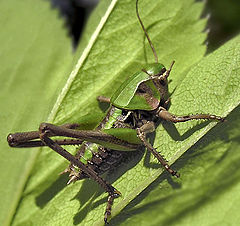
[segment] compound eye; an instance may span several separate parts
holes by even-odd
[[[164,86],[167,84],[166,80],[162,79],[161,81],[160,79],[160,83],[163,87]]]
[[[166,72],[166,68],[164,68],[166,67],[162,68],[160,74],[164,74],[162,73]]]

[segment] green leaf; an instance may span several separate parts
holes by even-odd
[[[54,109],[53,116],[55,122],[60,124],[70,120],[76,122],[82,117],[90,113],[100,118],[104,116],[95,98],[100,94],[110,96],[128,76],[140,71],[145,63],[154,63],[154,58],[152,52],[136,17],[135,1],[120,1],[112,0],[97,28],[89,39],[88,44],[84,50],[69,78],[67,83]],[[149,1],[139,1],[140,15],[156,48],[161,63],[169,67],[173,59],[177,61],[174,72],[174,80],[171,85],[175,88],[177,80],[186,75],[182,74],[194,63],[201,59],[206,49],[202,44],[207,35],[202,32],[205,25],[205,20],[198,20],[203,6],[204,5],[187,0],[180,2],[176,0],[165,4],[164,1]],[[99,12],[97,9],[96,13],[98,16]],[[179,71],[176,76],[175,71]],[[101,3],[99,8],[102,8]]]
[[[239,103],[238,81],[236,76],[238,68],[235,63],[240,62],[237,58],[237,40],[235,40],[194,66],[203,56],[205,48],[202,44],[207,35],[202,32],[205,26],[205,20],[199,20],[203,4],[188,0],[176,1],[148,1],[140,1],[139,9],[141,17],[157,50],[160,61],[168,67],[172,60],[177,60],[171,75],[173,81],[170,85],[170,91],[176,89],[172,96],[172,105],[170,109],[171,113],[184,114],[200,112],[226,115],[234,109]],[[59,124],[66,122],[79,122],[83,116],[93,114],[95,118],[100,120],[104,114],[101,110],[96,100],[96,96],[101,95],[110,96],[129,75],[141,70],[143,64],[154,62],[153,56],[141,30],[135,14],[135,1],[102,1],[90,19],[83,42],[77,53],[74,67],[57,101],[49,118]],[[99,225],[103,224],[103,216],[106,203],[106,195],[103,191],[95,182],[88,180],[81,181],[66,187],[67,177],[58,175],[67,165],[66,161],[48,149],[44,149],[35,162],[13,221],[13,225]],[[142,158],[141,153],[130,162],[123,164],[112,174],[106,177],[108,181],[113,182],[114,186],[122,192],[122,197],[116,200],[113,210],[113,216],[118,213],[161,174],[162,170],[153,158],[149,161],[148,153]],[[175,161],[211,128],[215,123],[188,122],[177,126],[178,134],[170,124],[164,122],[164,128],[159,125],[155,138],[155,147],[164,154],[171,163]],[[117,218],[112,222],[119,223]],[[123,214],[122,222],[126,218]],[[174,179],[174,183],[180,183]],[[82,47],[86,44],[86,48]]]
[[[173,166],[176,169],[180,170],[181,174],[180,180],[173,180],[165,173],[163,174],[149,186],[120,213],[112,222],[113,225],[119,225],[123,222],[127,225],[132,225],[136,224],[143,225],[180,225],[189,226],[194,225],[198,226],[203,225],[214,225],[218,226],[227,225],[239,225],[239,205],[240,174],[239,170],[240,154],[240,148],[239,144],[240,138],[239,132],[240,122],[240,107],[238,106],[227,118],[227,122],[219,124],[185,153]]]
[[[0,95],[0,114],[1,128],[0,132],[1,140],[0,176],[1,180],[0,195],[0,225],[9,225],[22,196],[22,192],[27,181],[36,157],[37,149],[30,149],[14,150],[8,147],[6,138],[8,133],[13,132],[33,129],[38,127],[39,123],[46,119],[60,89],[66,81],[65,76],[68,72],[73,58],[72,53],[71,42],[67,35],[62,23],[60,20],[56,10],[51,9],[50,4],[46,1],[29,1],[31,0],[19,1],[1,1],[0,6],[0,23],[2,30],[0,37],[0,65],[1,86]]]
[[[239,197],[238,192],[239,185],[235,171],[237,171],[239,162],[238,153],[235,158],[227,153],[239,150],[239,133],[238,129],[239,119],[239,111],[240,93],[239,87],[240,83],[238,76],[240,69],[240,35],[224,46],[208,56],[204,58],[189,71],[184,80],[176,90],[172,98],[172,104],[170,111],[179,115],[184,115],[202,112],[209,112],[219,115],[226,116],[235,109],[232,115],[230,115],[227,122],[221,124],[198,144],[203,146],[203,152],[207,153],[204,159],[201,155],[201,150],[193,155],[200,156],[195,163],[195,167],[188,163],[195,160],[187,155],[186,167],[182,170],[185,155],[174,167],[181,173],[183,179],[173,179],[168,175],[162,175],[156,183],[160,186],[154,190],[152,196],[141,202],[142,197],[147,196],[144,193],[127,208],[125,214],[114,219],[112,223],[117,223],[129,218],[129,214],[136,213],[137,216],[130,220],[128,226],[136,222],[143,224],[147,222],[151,225],[167,225],[171,224],[182,225],[203,225],[209,214],[205,209],[205,205],[200,205],[206,198],[204,191],[208,192],[209,197],[213,194],[217,187],[221,187],[222,182],[225,186],[231,181],[235,194],[235,198],[230,202],[236,204],[235,199]],[[194,122],[179,123],[175,126],[164,121],[157,129],[154,145],[168,159],[170,163],[174,162],[212,128],[216,125],[216,122]],[[126,172],[129,175],[121,177],[122,181],[134,181],[133,186],[125,190],[124,200],[122,200],[114,207],[117,212],[134,197],[142,191],[149,185],[158,178],[163,169],[156,169],[156,162],[152,157],[149,164],[149,157],[147,154],[144,159],[133,170]],[[209,204],[217,208],[219,203],[223,206],[226,214],[232,209],[238,217],[237,207],[232,207],[229,203],[229,199],[220,198],[219,202],[214,203],[214,200]],[[213,224],[219,225],[220,219],[215,220],[217,213],[223,216],[222,208],[221,211],[215,211],[212,217]],[[195,201],[197,207],[201,208],[202,212],[196,212],[193,218],[192,214],[192,206]],[[222,161],[226,154],[230,157],[223,164],[218,167],[217,163]],[[235,219],[231,221],[233,216],[232,212],[230,217],[226,220],[230,225],[234,225]],[[229,187],[217,189],[222,192],[227,191]],[[115,187],[121,187],[121,182],[118,183]],[[156,197],[156,193],[161,193],[160,197]],[[147,216],[153,209],[154,210],[152,215]],[[180,224],[179,217],[184,218]],[[230,169],[223,175],[228,166]],[[204,215],[206,218],[199,222]],[[133,179],[140,178],[137,182]],[[214,207],[209,206],[209,211]],[[229,181],[223,181],[227,177]],[[137,214],[143,212],[142,216]],[[228,196],[233,197],[229,192]],[[204,170],[200,168],[205,166]],[[147,194],[151,189],[149,187]],[[134,206],[137,202],[138,206]],[[191,149],[196,149],[196,146]]]

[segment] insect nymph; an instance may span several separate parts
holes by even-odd
[[[170,102],[168,88],[168,78],[175,61],[173,61],[167,70],[164,65],[158,63],[157,54],[142,22],[139,16],[138,9],[138,0],[136,2],[136,9],[137,17],[151,47],[155,57],[155,63],[148,65],[138,72],[128,78],[110,98],[99,96],[98,99],[101,102],[107,102],[110,106],[107,115],[95,130],[78,130],[79,124],[67,124],[58,126],[47,123],[41,123],[38,131],[9,134],[7,139],[10,146],[15,147],[30,147],[47,146],[65,158],[70,162],[69,166],[64,172],[69,174],[69,183],[88,177],[96,181],[108,194],[108,198],[107,205],[104,216],[104,221],[107,223],[111,214],[111,209],[115,198],[119,197],[121,193],[109,183],[101,177],[101,174],[109,170],[112,166],[116,167],[121,161],[121,156],[129,151],[138,149],[144,147],[155,156],[161,165],[173,176],[179,177],[178,173],[172,169],[163,157],[152,145],[146,138],[147,134],[153,132],[159,120],[164,120],[176,123],[197,119],[203,119],[224,121],[224,118],[214,115],[202,114],[182,116],[176,116],[168,112],[168,108]],[[76,144],[81,145],[75,157],[62,147],[64,145],[73,145]],[[68,139],[51,139],[56,136],[68,137]]]

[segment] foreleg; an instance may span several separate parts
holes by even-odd
[[[197,114],[193,115],[177,116],[168,112],[165,108],[161,107],[160,106],[158,113],[157,111],[157,116],[167,121],[169,121],[174,123],[183,122],[191,120],[197,120],[201,119],[210,120],[214,120],[221,121],[221,122],[225,121],[225,118],[219,116],[207,114]]]

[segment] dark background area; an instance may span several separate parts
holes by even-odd
[[[84,26],[86,23],[88,17],[94,8],[97,4],[99,0],[50,0],[52,4],[52,6],[58,9],[61,15],[65,22],[65,24],[68,30],[68,32],[72,39],[73,47],[76,48],[79,42]]]
[[[208,48],[208,52],[211,52],[220,46],[240,32],[240,0],[208,0],[202,17],[210,16],[209,17],[207,28],[209,32],[207,42]],[[71,36],[74,48],[76,48],[79,42],[83,29],[88,17],[98,2],[98,0],[51,0],[53,6],[59,9],[60,13],[65,21],[70,36]]]
[[[208,40],[207,39],[208,47],[208,52],[211,52],[232,38],[240,32],[240,0],[208,0],[206,6],[206,8],[204,12],[204,15],[209,15],[210,17],[208,23],[207,29],[209,29]]]

